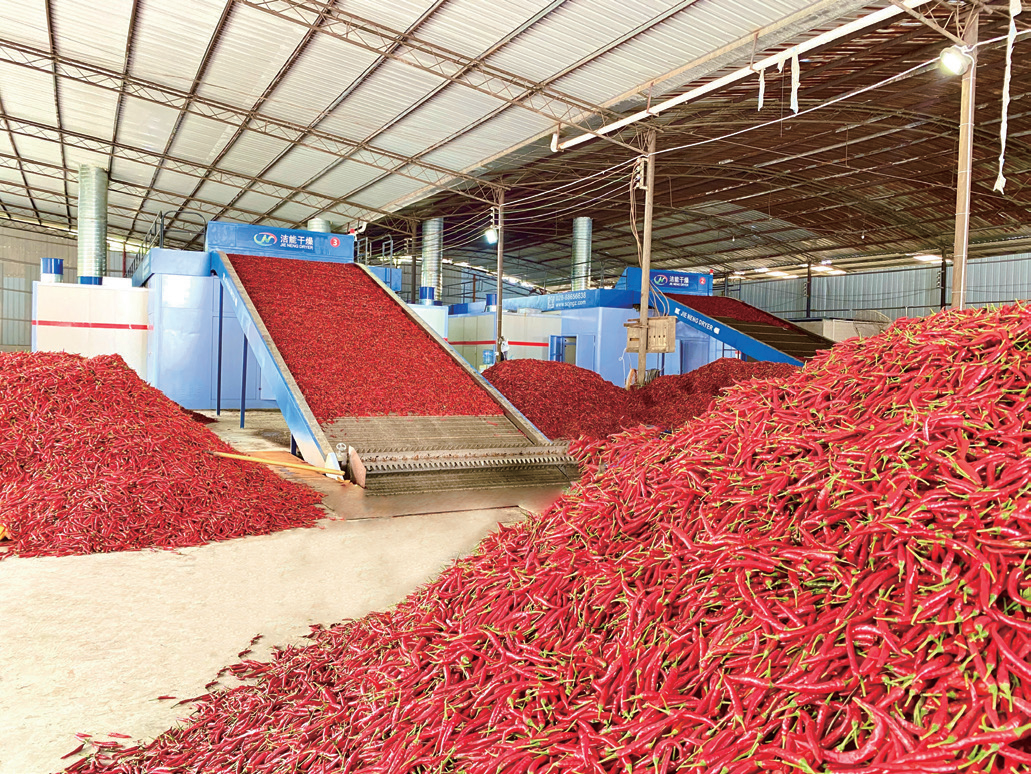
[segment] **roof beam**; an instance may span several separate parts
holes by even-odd
[[[502,69],[486,61],[493,50],[476,57],[466,56],[416,37],[408,32],[393,29],[319,0],[236,0],[243,4],[295,23],[310,26],[316,16],[325,12],[330,17],[322,27],[323,32],[363,49],[495,98],[509,105],[526,109],[559,124],[575,126],[588,117],[599,116],[610,119],[618,118],[619,114],[612,110],[586,101],[536,81]],[[659,18],[667,18],[668,14],[661,14]]]
[[[307,130],[314,129],[332,113],[344,100],[382,65],[389,58],[380,57],[338,95],[336,99],[308,124]],[[435,13],[448,0],[437,0],[412,24],[408,31],[410,34]],[[345,158],[332,163],[304,183],[300,188],[307,188],[344,162]],[[258,174],[265,175],[282,159],[289,153],[293,146],[288,146],[278,154]],[[305,44],[318,32],[325,20],[325,13],[320,13],[317,23],[310,26],[305,36]],[[245,187],[234,198],[230,203],[232,205],[250,189]],[[264,214],[271,215],[275,208],[271,208]],[[376,179],[379,180],[390,175],[386,173]],[[287,198],[280,206],[289,202],[293,198]],[[402,45],[399,40],[395,47]],[[366,138],[366,143],[373,138]]]
[[[209,180],[236,187],[252,183],[255,192],[275,197],[295,195],[298,201],[316,208],[338,207],[333,212],[345,219],[367,216],[372,209],[363,205],[341,204],[332,198],[267,179],[248,176],[224,170],[211,171],[208,166],[170,155],[65,130],[61,132],[50,126],[5,114],[0,104],[0,120],[12,136],[23,136],[55,142],[63,141],[70,146],[105,154],[115,150],[118,157],[155,167],[162,163],[165,169],[198,178],[209,173]],[[387,211],[373,210],[379,215],[391,221],[403,217]],[[394,226],[393,228],[404,233],[409,232]]]
[[[53,17],[52,0],[44,0],[44,10],[49,44],[52,52],[56,55],[57,51]],[[60,93],[60,84],[56,69],[52,69],[52,77],[55,115],[58,128],[63,130],[63,124]],[[62,182],[66,201],[65,206],[67,219],[70,224],[72,220],[71,208],[68,202],[68,189],[67,182]],[[63,142],[60,146],[60,154],[63,166],[68,166],[66,149]]]
[[[124,89],[127,94],[142,100],[201,116],[232,126],[249,121],[249,130],[294,144],[306,146],[335,155],[348,155],[352,161],[491,204],[495,201],[494,191],[500,188],[497,184],[412,157],[372,146],[288,121],[244,109],[203,95],[148,81],[130,74],[124,78],[122,74],[100,66],[57,55],[14,41],[0,40],[0,61],[47,73],[54,71],[60,76],[116,92]]]
[[[939,33],[958,45],[965,47],[966,43],[959,37],[950,32],[939,25],[932,19],[931,20],[907,5],[901,0],[889,0],[891,4],[899,8],[907,14],[931,29]]]
[[[119,90],[116,105],[112,138],[117,142],[120,131],[124,100],[126,91],[124,85],[129,74],[132,63],[134,51],[135,35],[140,6],[140,0],[132,0],[125,45],[125,56],[122,73],[122,86]],[[113,146],[108,158],[108,171],[111,171],[114,159]]]
[[[15,136],[16,132],[12,128],[10,121],[5,111],[2,93],[0,96],[0,125],[7,133],[12,148],[19,163],[18,167],[26,190],[29,186],[28,179],[21,163],[22,157],[19,151]]]

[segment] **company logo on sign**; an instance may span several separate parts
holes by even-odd
[[[703,277],[702,276],[699,280],[699,284],[704,286],[706,283],[706,279]]]
[[[340,241],[338,237],[331,237],[330,242],[330,246],[334,248],[339,247],[340,245]]]
[[[261,232],[254,235],[253,239],[256,244],[264,246],[275,245],[278,240],[275,234],[268,232]]]
[[[657,285],[665,285],[669,283],[669,277],[666,275],[659,275],[654,278],[653,282]]]

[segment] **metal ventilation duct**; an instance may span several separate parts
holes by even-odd
[[[327,233],[331,233],[335,224],[324,218],[315,217],[308,220],[307,225],[307,230],[316,232]]]
[[[591,217],[576,217],[573,222],[571,285],[571,291],[582,291],[588,289],[591,265],[592,221]]]
[[[439,217],[423,221],[422,228],[422,263],[420,295],[420,302],[424,304],[432,304],[441,300],[442,294],[442,275],[441,271],[443,227],[443,218]]]
[[[107,223],[108,179],[106,170],[98,166],[86,164],[79,164],[79,184],[77,208],[78,247],[77,254],[77,270],[80,284],[99,284],[107,269]]]

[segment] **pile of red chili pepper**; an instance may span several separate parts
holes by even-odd
[[[0,354],[0,522],[12,537],[3,555],[46,556],[98,553],[154,547],[183,547],[314,524],[323,514],[317,505],[323,497],[309,488],[285,481],[261,465],[214,457],[211,451],[234,451],[155,388],[147,385],[116,355],[85,358],[62,352]]]
[[[483,375],[549,438],[573,439],[582,436],[595,440],[640,424],[654,425],[664,429],[676,426],[704,412],[714,397],[727,388],[743,380],[788,374],[795,366],[776,363],[752,362],[723,358],[684,375],[660,376],[642,388],[623,389],[609,382],[596,373],[565,363],[527,359],[501,362],[486,370]]]
[[[881,336],[842,343],[785,378],[744,382],[716,401],[715,409],[669,434],[643,427],[589,449],[592,471],[543,515],[497,533],[430,585],[387,612],[313,632],[310,647],[285,649],[270,663],[244,662],[234,671],[256,682],[207,697],[186,724],[141,747],[114,752],[72,767],[87,772],[231,771],[266,772],[727,772],[1016,772],[1031,764],[1031,310],[1011,308],[944,313],[928,319],[900,321]]]
[[[628,391],[606,380],[597,373],[567,363],[529,359],[501,361],[485,371],[484,376],[522,413],[548,437],[554,439],[571,439],[582,435],[592,438],[601,438],[638,423],[640,404]]]
[[[430,416],[478,416],[502,414],[500,406],[438,345],[357,265],[281,258],[230,255],[231,262],[319,423],[345,417],[360,417],[392,414]]]
[[[659,376],[641,388],[632,390],[636,395],[641,405],[638,415],[641,424],[649,424],[664,428],[675,427],[705,411],[714,397],[720,394],[733,385],[749,379],[785,376],[796,370],[797,366],[781,363],[758,361],[749,362],[732,358],[721,358],[686,374]]]
[[[668,298],[710,317],[728,318],[743,322],[751,322],[772,325],[792,330],[799,330],[796,326],[776,316],[731,297],[686,295],[665,293]]]

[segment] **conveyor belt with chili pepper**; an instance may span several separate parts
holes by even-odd
[[[553,444],[366,268],[360,265],[295,259],[220,254],[222,265],[217,267],[260,363],[263,346],[289,390],[288,402],[295,405],[283,412],[295,436],[309,431],[319,448],[336,456],[306,453],[305,459],[315,465],[332,467],[339,460],[351,479],[377,494],[567,483],[577,470],[564,445]],[[299,421],[307,426],[294,430]]]
[[[673,304],[678,304],[710,319],[715,323],[717,332],[720,328],[729,329],[792,359],[794,364],[799,364],[811,358],[819,351],[832,348],[834,342],[741,301],[730,297],[685,295],[666,293],[662,297]],[[769,361],[770,357],[751,352],[731,341],[731,345],[758,359]],[[656,308],[662,309],[662,300],[656,300]],[[727,335],[725,330],[722,337],[717,333],[716,338],[721,339]],[[679,317],[674,309],[669,311]]]

